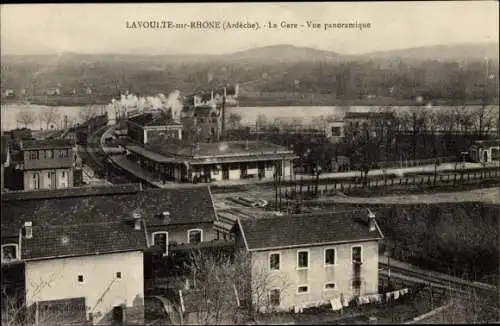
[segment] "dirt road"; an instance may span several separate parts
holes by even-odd
[[[317,203],[355,203],[378,204],[405,204],[428,203],[436,203],[469,202],[473,201],[489,203],[500,204],[500,188],[497,187],[493,188],[487,188],[456,192],[451,192],[424,194],[398,195],[375,197],[362,197],[340,196],[334,196],[315,199],[307,202],[312,204]],[[274,199],[274,191],[261,189],[253,191],[221,194],[214,194],[214,200],[223,200],[228,197],[237,197],[239,196],[257,199]]]

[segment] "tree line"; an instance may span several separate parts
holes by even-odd
[[[119,65],[115,63],[106,61],[92,64],[84,63],[66,63],[34,75],[38,65],[26,66],[22,64],[3,63],[2,91],[12,88],[19,96],[24,89],[27,97],[45,95],[46,90],[61,85],[61,94],[70,94],[74,89],[83,90],[90,86],[93,90],[91,98],[99,98],[106,102],[127,90],[133,93],[150,95],[178,89],[187,94],[201,87],[218,87],[222,85],[240,83],[244,92],[254,93],[257,98],[259,93],[271,93],[328,94],[344,100],[363,100],[373,97],[388,97],[397,100],[414,98],[419,95],[428,100],[441,101],[448,103],[466,102],[483,103],[498,103],[498,63],[491,61],[473,61],[466,63],[430,61],[416,62],[383,62],[366,60],[349,62],[303,62],[278,64],[214,62],[185,64],[175,63],[169,65],[157,62],[148,65],[125,62]]]

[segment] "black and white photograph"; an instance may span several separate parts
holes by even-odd
[[[430,1],[360,2],[116,3],[4,4],[0,5],[1,79],[1,323],[8,326],[97,325],[238,325],[463,324],[499,323],[500,141],[499,83],[499,3],[495,1]]]

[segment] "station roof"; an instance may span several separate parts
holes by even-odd
[[[189,146],[179,143],[149,143],[142,146],[130,143],[124,145],[124,147],[133,152],[159,163],[182,163],[186,162],[192,164],[213,164],[237,162],[270,160],[293,159],[299,158],[292,151],[281,146],[266,142],[248,141],[231,141],[222,143],[199,143],[193,146]]]

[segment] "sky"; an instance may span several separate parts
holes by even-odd
[[[13,4],[1,6],[1,54],[49,54],[67,52],[90,53],[174,54],[215,54],[228,53],[267,45],[286,44],[334,51],[343,54],[359,54],[378,51],[447,44],[499,42],[499,3],[494,1],[429,2],[375,2],[356,3],[352,2],[324,3],[260,3],[118,4]],[[176,23],[188,23],[198,20],[260,23],[260,30],[246,29],[229,30],[203,29],[154,29],[126,28],[138,21],[170,21]],[[324,28],[324,24],[355,23],[370,23],[370,28],[350,29]],[[297,29],[279,28],[283,21],[289,24],[299,24]],[[307,28],[307,20],[321,25],[319,29]],[[279,26],[274,29],[264,27],[269,21]]]

